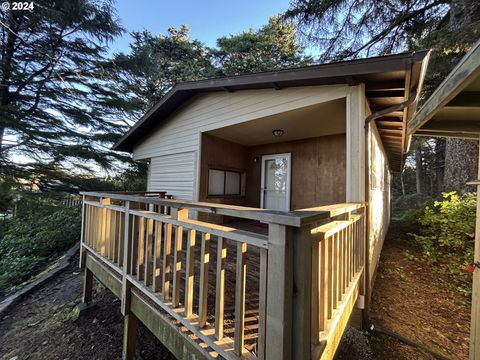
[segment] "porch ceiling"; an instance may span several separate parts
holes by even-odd
[[[207,133],[245,146],[253,146],[280,142],[284,142],[329,135],[346,133],[346,100],[343,98],[335,100],[289,111],[218,129],[209,132]],[[275,128],[284,130],[284,135],[279,137],[275,137],[272,132]]]

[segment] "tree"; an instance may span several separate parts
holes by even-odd
[[[119,97],[113,86],[105,86],[104,68],[110,64],[105,61],[106,45],[122,32],[110,0],[39,0],[34,2],[34,9],[30,11],[1,11],[0,16],[0,69],[0,171],[4,177],[6,173],[34,177],[45,172],[63,174],[91,171],[94,163],[107,170],[119,159],[128,161],[128,157],[112,152],[109,147],[124,131],[127,124],[113,118],[117,111]]]
[[[425,48],[434,48],[424,88],[423,99],[427,98],[470,47],[480,36],[480,3],[475,0],[386,0],[382,1],[348,0],[294,0],[284,17],[298,26],[299,32],[302,39],[318,46],[321,52],[321,60],[326,61],[350,59],[362,56],[379,55],[402,51],[408,51]],[[434,147],[438,152],[436,159],[437,166],[432,167],[437,179],[437,190],[443,190],[443,163],[445,168],[445,186],[447,190],[458,190],[464,187],[463,183],[468,179],[462,179],[462,184],[452,181],[460,174],[475,174],[478,154],[477,145],[470,141],[449,139],[446,141],[439,139]],[[464,159],[468,157],[472,161],[456,161],[460,158]],[[432,178],[426,173],[420,176]],[[417,154],[417,159],[421,159],[421,154]]]
[[[284,23],[279,16],[270,18],[268,24],[257,30],[250,29],[239,34],[226,37],[222,37],[217,40],[217,49],[212,50],[216,63],[223,75],[236,75],[240,74],[279,69],[307,64],[311,62],[310,58],[305,56],[302,49],[297,42],[296,37],[296,26]]]
[[[119,86],[124,96],[124,101],[132,114],[142,114],[164,95],[170,89],[178,82],[197,80],[214,76],[218,74],[212,64],[209,50],[199,40],[190,40],[189,35],[190,30],[185,24],[178,29],[170,27],[166,35],[161,34],[157,36],[152,35],[149,31],[132,32],[133,41],[130,45],[130,53],[119,53],[114,58],[115,67],[111,69],[110,74],[115,86]]]

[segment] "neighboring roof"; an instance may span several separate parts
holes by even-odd
[[[226,91],[231,92],[239,90],[273,88],[279,90],[289,87],[320,85],[346,84],[353,85],[365,83],[366,93],[372,113],[403,103],[413,93],[419,94],[422,83],[429,52],[422,51],[414,53],[406,53],[289,69],[196,81],[179,83],[175,86],[141,118],[132,127],[114,146],[115,150],[131,152],[135,144],[140,141],[182,104],[197,94],[218,91]],[[408,142],[405,137],[406,131],[406,125],[416,111],[416,99],[407,108],[390,113],[376,119],[376,123],[389,159],[390,167],[395,170],[400,170],[403,164],[403,154],[407,147]]]
[[[408,134],[413,134],[421,136],[435,136],[465,138],[479,138],[480,134],[480,40],[472,48],[460,61],[457,65],[447,76],[418,112],[408,125]]]

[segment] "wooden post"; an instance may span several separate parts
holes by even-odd
[[[132,312],[124,316],[124,328],[123,341],[122,360],[134,360],[135,358],[136,343],[138,330],[138,319]]]
[[[480,360],[480,268],[476,268],[473,273],[471,318],[470,333],[470,351],[469,360]],[[474,182],[477,187],[477,197],[476,220],[475,236],[474,255],[474,262],[480,262],[480,156],[479,158],[479,167],[478,180]]]
[[[131,242],[130,219],[130,202],[126,200],[125,205],[124,235],[123,241],[124,245],[122,281],[122,290],[121,307],[121,311],[122,315],[127,315],[130,311],[130,297],[131,285],[127,278],[128,272],[131,266]]]
[[[85,262],[86,253],[83,244],[85,241],[85,229],[86,221],[85,217],[86,211],[85,200],[85,196],[83,196],[82,205],[82,215],[81,226],[80,247],[80,251],[79,268],[82,269],[84,268]]]
[[[84,273],[84,281],[83,294],[82,301],[84,304],[88,304],[92,301],[93,293],[93,275],[92,271],[87,268],[85,268]]]
[[[287,228],[287,236],[292,237],[287,239],[287,243],[293,243],[293,282],[294,286],[292,310],[293,310],[292,327],[292,353],[296,359],[310,359],[311,355],[311,318],[312,314],[311,310],[312,292],[312,240],[310,234],[310,227],[306,226],[299,228]]]
[[[268,269],[267,280],[267,296],[266,327],[265,357],[271,359],[292,359],[292,304],[293,282],[292,274],[293,258],[293,253],[292,244],[287,242],[287,226],[270,223],[269,228]]]

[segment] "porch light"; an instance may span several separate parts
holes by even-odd
[[[284,130],[282,129],[274,129],[272,132],[275,137],[280,137],[284,135]]]

